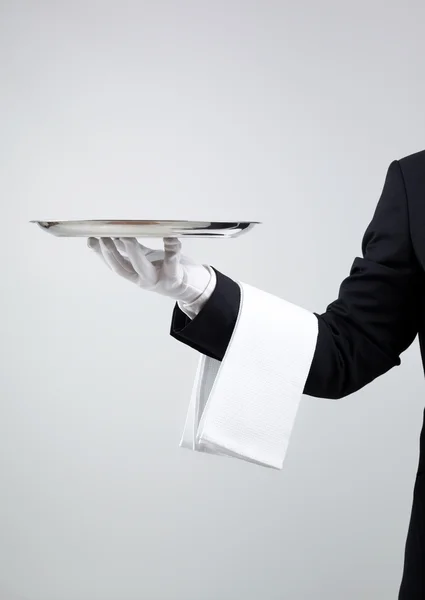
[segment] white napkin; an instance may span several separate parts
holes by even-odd
[[[282,469],[295,419],[316,346],[318,331],[317,317],[310,311],[242,282],[238,282],[241,289],[241,299],[239,313],[233,334],[223,360],[218,361],[202,354],[199,360],[189,407],[180,446],[193,450],[237,458],[275,469]]]

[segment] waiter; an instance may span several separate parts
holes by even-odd
[[[400,356],[412,343],[418,333],[423,365],[425,362],[425,150],[394,161],[389,165],[382,192],[371,220],[362,238],[362,256],[354,259],[349,274],[341,284],[338,296],[322,314],[312,313],[317,333],[314,338],[314,350],[309,359],[303,393],[315,397],[338,399],[353,393],[400,363]],[[170,332],[173,337],[215,361],[222,361],[228,351],[241,309],[241,285],[209,265],[201,265],[182,255],[180,240],[173,238],[164,238],[164,251],[150,250],[133,239],[102,239],[90,238],[88,244],[113,271],[145,289],[166,295],[176,300]],[[414,488],[413,504],[405,551],[404,569],[398,600],[425,600],[425,429],[423,425],[421,436],[419,465]]]

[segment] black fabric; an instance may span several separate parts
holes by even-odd
[[[399,163],[395,160],[389,167],[383,189],[374,214],[363,236],[362,243],[362,256],[354,259],[349,275],[340,286],[338,298],[329,305],[324,313],[319,315],[319,335],[315,354],[304,392],[312,396],[332,398],[341,398],[358,390],[393,367],[400,364],[400,355],[414,340],[418,332],[424,274],[414,253],[409,230],[409,221],[406,192]]]
[[[303,392],[311,396],[327,398],[342,398],[360,389],[401,362],[400,356],[411,344],[418,333],[424,367],[425,365],[425,150],[393,162],[389,166],[381,194],[372,218],[365,231],[362,240],[362,256],[354,259],[348,275],[341,283],[337,297],[322,313],[314,313],[318,320],[319,331],[315,352]],[[239,309],[240,291],[238,284],[217,271],[217,285],[211,297],[197,317],[192,321],[175,306],[171,327],[173,337],[203,353],[221,360],[225,353],[235,325]],[[425,424],[421,434],[419,467],[414,489],[412,510],[406,545],[403,575],[398,600],[425,600]]]
[[[211,296],[206,303],[202,311],[192,320],[180,309],[177,302],[174,308],[170,332],[171,336],[200,352],[215,359],[222,360],[234,329],[239,310],[240,298],[240,288],[237,283],[213,267],[217,280],[215,288]]]
[[[403,576],[399,596],[399,600],[423,600],[425,597],[425,474],[419,471],[415,481],[413,497],[413,503],[408,532],[405,553]]]

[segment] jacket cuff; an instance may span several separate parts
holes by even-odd
[[[212,267],[216,276],[216,284],[213,292],[199,313],[192,320],[182,311],[176,302],[173,312],[170,333],[173,338],[212,358],[222,360],[225,354],[233,332],[239,312],[240,305],[241,291],[238,283]]]

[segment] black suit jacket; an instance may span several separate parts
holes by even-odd
[[[354,259],[348,275],[341,283],[338,296],[322,314],[316,313],[319,332],[314,356],[304,390],[307,395],[326,398],[341,398],[356,391],[400,363],[400,355],[413,341],[418,333],[423,364],[425,365],[425,150],[392,162],[389,166],[382,192],[372,218],[362,238],[362,256]],[[215,269],[217,277],[216,288],[200,313],[192,321],[175,305],[170,332],[173,337],[206,355],[222,360],[234,328],[239,309],[240,289],[237,283]],[[404,569],[399,600],[425,600],[425,425],[421,432],[419,465],[415,483],[413,505],[406,545]]]

